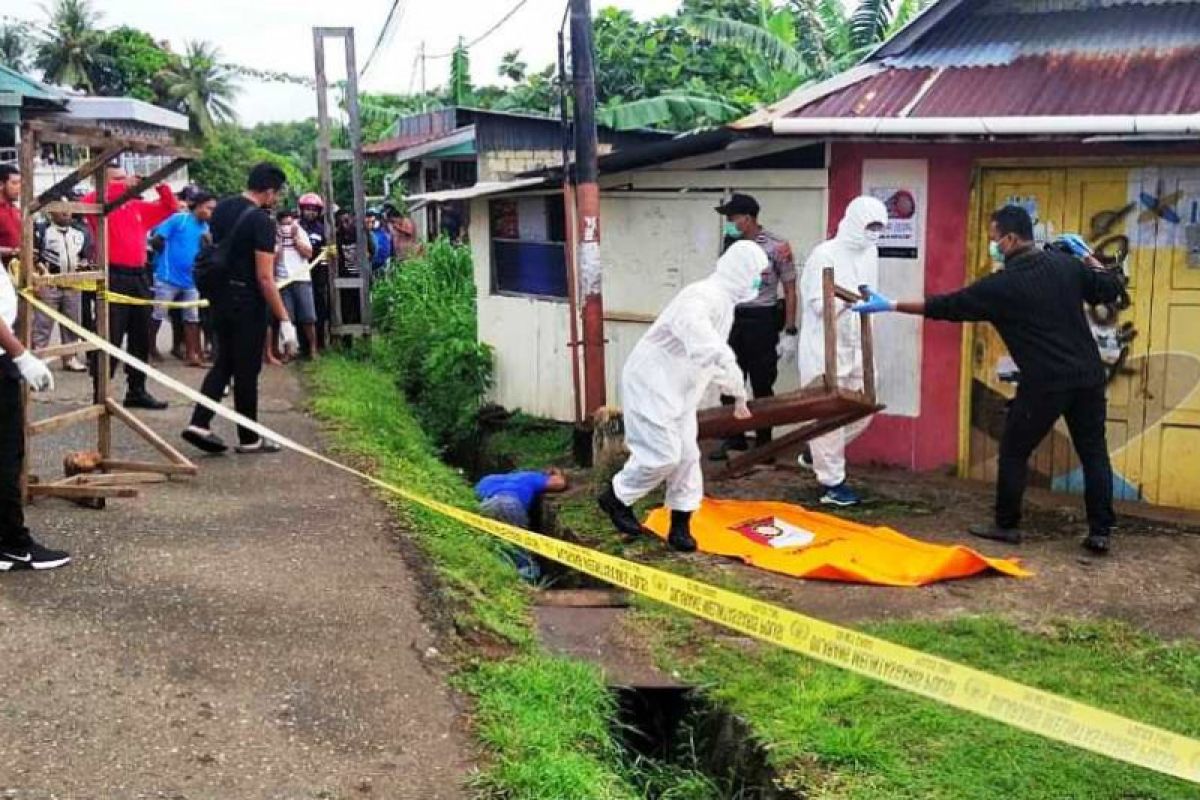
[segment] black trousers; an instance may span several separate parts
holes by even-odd
[[[232,378],[235,410],[249,419],[257,420],[258,393],[258,379],[262,367],[264,346],[267,327],[267,309],[265,303],[255,290],[233,288],[228,297],[214,304],[212,322],[216,345],[216,356],[214,364],[205,377],[201,387],[202,394],[218,403]],[[191,424],[203,428],[209,427],[215,414],[211,410],[197,405],[192,413]],[[258,440],[257,434],[238,426],[239,443],[250,444]]]
[[[324,349],[327,345],[327,334],[330,321],[330,269],[326,263],[312,268],[311,273],[314,297],[314,307],[316,318],[316,335],[319,348]],[[302,338],[302,345],[306,350],[309,344]]]
[[[21,470],[24,456],[24,443],[22,427],[22,389],[17,370],[8,356],[3,354],[0,358],[0,542],[15,544],[20,543],[26,534],[20,483]]]
[[[774,306],[741,308],[735,309],[735,316],[729,339],[729,343],[737,358],[739,366],[750,381],[753,397],[757,399],[774,396],[774,386],[778,376],[778,358],[776,350],[779,342],[780,322],[778,309]],[[772,428],[756,430],[756,445],[760,446],[772,440]],[[734,402],[732,397],[722,396],[721,403],[728,405]]]
[[[1082,465],[1084,475],[1086,512],[1091,533],[1108,534],[1115,522],[1113,503],[1113,478],[1106,440],[1106,405],[1105,386],[1056,391],[1037,390],[1022,385],[1009,409],[1000,445],[995,518],[997,525],[1008,528],[1016,527],[1020,524],[1022,500],[1027,481],[1029,458],[1060,417],[1066,421],[1073,445]]]
[[[109,304],[109,341],[120,348],[126,339],[125,349],[131,355],[143,361],[148,360],[150,349],[150,325],[153,306],[147,305],[127,305],[113,302]],[[153,299],[151,279],[145,269],[111,268],[109,272],[109,289],[114,292],[144,299]],[[129,393],[145,392],[146,376],[142,371],[126,365],[125,370]],[[112,370],[115,374],[118,362],[112,359]]]

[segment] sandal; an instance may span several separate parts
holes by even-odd
[[[252,444],[240,444],[235,447],[236,452],[240,454],[273,453],[278,453],[283,449],[278,443],[268,439],[260,437],[257,441]]]
[[[228,448],[224,441],[212,431],[194,426],[190,426],[182,432],[181,437],[190,444],[207,453],[216,454],[225,452]]]

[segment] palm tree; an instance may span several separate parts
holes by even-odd
[[[38,45],[35,64],[43,71],[46,82],[78,89],[92,89],[92,82],[90,76],[96,60],[95,50],[101,42],[102,33],[97,26],[102,15],[92,7],[90,0],[58,0],[52,8],[43,7],[49,17],[48,32],[45,39]]]
[[[237,119],[232,103],[239,90],[235,83],[234,72],[228,67],[220,62],[220,50],[209,43],[189,41],[184,54],[166,75],[166,95],[179,110],[190,117],[192,132],[209,136],[217,124],[233,122]]]
[[[26,67],[27,43],[26,33],[16,25],[5,25],[0,28],[0,64],[18,72],[23,72]]]

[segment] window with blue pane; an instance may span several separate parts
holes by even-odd
[[[496,199],[489,202],[492,267],[491,293],[540,297],[550,299],[565,299],[567,295],[567,270],[565,244],[565,217],[561,195]]]

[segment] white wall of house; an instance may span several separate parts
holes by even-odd
[[[825,237],[827,173],[823,170],[694,171],[662,169],[607,176],[602,181],[601,210],[601,254],[604,276],[607,396],[610,404],[621,404],[619,376],[626,357],[662,307],[685,285],[710,273],[720,252],[722,219],[714,210],[726,192],[737,191],[753,194],[763,207],[760,223],[791,241],[800,267],[808,251]],[[508,408],[564,421],[573,419],[573,388],[570,357],[568,304],[564,301],[493,293],[488,198],[478,198],[472,205],[470,237],[473,249],[479,309],[479,337],[495,350],[495,381],[491,399]],[[794,364],[782,365],[778,392],[797,388],[798,378]]]

